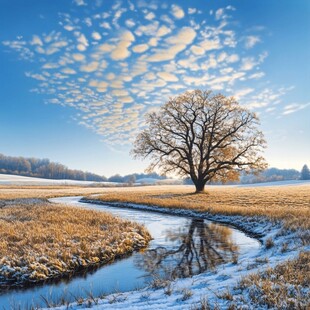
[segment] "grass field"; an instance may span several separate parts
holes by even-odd
[[[63,186],[26,186],[22,187],[6,186],[0,186],[0,207],[7,199],[20,198],[45,198],[75,195],[86,196],[103,201],[114,202],[126,202],[177,209],[184,209],[231,216],[232,222],[235,216],[242,216],[246,219],[261,217],[273,224],[280,225],[282,232],[288,234],[293,233],[294,238],[298,238],[302,241],[297,243],[309,248],[310,240],[310,185],[297,185],[295,186],[246,187],[206,187],[206,194],[193,194],[194,188],[186,186],[160,186],[113,188],[102,188]],[[44,257],[48,254],[55,270],[59,268],[59,252],[63,253],[63,260],[70,265],[70,259],[66,261],[70,254],[84,251],[85,257],[99,257],[97,252],[92,246],[103,248],[109,246],[110,240],[105,244],[99,244],[98,239],[103,239],[104,231],[98,230],[98,226],[92,226],[92,221],[100,221],[97,217],[93,220],[91,215],[80,218],[75,218],[73,208],[48,204],[30,206],[18,206],[0,209],[0,250],[2,259],[0,265],[11,255],[17,267],[19,261],[17,253],[23,253],[30,263],[30,251],[37,251],[37,257]],[[262,306],[274,306],[285,309],[306,309],[310,304],[310,276],[309,272],[310,260],[310,253],[306,251],[291,259],[271,268],[266,268],[259,272],[253,273],[243,278],[232,290],[222,294],[218,299],[224,299],[229,309],[237,309],[235,305],[242,303],[251,305],[252,309]],[[122,244],[118,236],[133,230],[141,236],[147,241],[149,237],[145,230],[130,223],[122,226],[120,222],[110,221],[109,216],[103,215],[102,221],[109,222],[114,233],[113,243],[120,249],[124,248],[129,251],[136,246],[130,242],[132,235],[128,235],[128,243]],[[56,220],[46,225],[32,225],[23,241],[20,232],[26,229],[26,221],[37,223],[46,221],[47,217],[42,215],[42,211],[51,213],[50,219],[55,212],[63,214],[63,219],[72,219],[73,226],[69,222],[64,225]],[[277,244],[271,240],[265,244],[267,254],[269,246],[278,255],[291,250],[283,247],[276,250]],[[38,279],[46,274],[46,262],[39,268],[37,262],[31,261],[34,265],[33,271],[40,271],[35,275]],[[49,244],[49,236],[51,226],[56,237],[54,244]],[[207,309],[207,302],[203,302],[198,309]],[[71,230],[76,224],[81,225],[77,232]],[[75,234],[80,234],[80,239],[69,237]],[[42,241],[45,246],[39,248]],[[38,239],[31,236],[38,235]],[[81,239],[90,241],[85,243]],[[100,196],[91,196],[95,194]]]
[[[206,194],[193,194],[192,189],[184,187],[156,188],[119,189],[107,192],[103,195],[95,198],[102,201],[117,202],[127,202],[176,209],[186,209],[215,214],[220,214],[232,216],[240,215],[248,218],[260,216],[275,224],[280,224],[284,233],[297,232],[293,237],[299,239],[296,244],[300,244],[306,246],[310,244],[310,185],[299,185],[297,186],[243,187],[208,187]],[[231,292],[223,293],[220,299],[227,299],[225,302],[229,309],[237,309],[240,304],[249,305],[253,308],[260,307],[272,307],[284,309],[308,309],[310,305],[310,252],[304,252],[295,258],[262,272],[254,273],[244,278],[238,286]],[[212,306],[203,303],[196,309],[213,309]],[[273,247],[275,242],[271,239],[267,239],[266,248]],[[283,243],[280,253],[287,251],[286,247],[287,243]]]
[[[260,187],[207,187],[205,194],[193,194],[193,188],[184,186],[158,187],[150,187],[115,189],[110,189],[100,196],[95,198],[103,201],[130,202],[139,204],[154,205],[170,208],[177,208],[188,209],[215,214],[252,216],[262,216],[274,221],[282,221],[285,227],[293,230],[297,229],[310,230],[310,185],[299,185],[297,186],[282,186]]]
[[[106,263],[117,257],[130,253],[135,249],[145,247],[150,239],[150,236],[144,227],[138,224],[116,218],[107,213],[66,206],[56,205],[46,202],[23,200],[25,201],[3,201],[0,210],[0,285],[14,284],[24,284],[30,281],[38,281],[61,276],[95,264]]]

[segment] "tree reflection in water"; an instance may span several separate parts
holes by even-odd
[[[145,269],[150,275],[167,279],[171,279],[188,277],[202,272],[208,270],[212,270],[218,265],[222,263],[237,259],[238,253],[238,247],[233,242],[231,237],[232,233],[231,229],[227,227],[210,223],[206,223],[201,219],[192,219],[187,227],[182,227],[177,231],[171,230],[167,231],[167,239],[177,244],[176,249],[167,249],[164,247],[159,247],[147,251],[140,259],[136,261],[140,268]]]

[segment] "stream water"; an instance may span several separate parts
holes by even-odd
[[[151,234],[153,239],[146,250],[134,253],[130,256],[116,261],[108,265],[76,275],[70,278],[22,289],[14,289],[4,292],[0,296],[0,309],[8,309],[17,308],[22,309],[34,306],[47,306],[45,300],[56,302],[63,298],[68,301],[75,301],[77,297],[87,297],[91,294],[95,296],[117,292],[123,292],[145,287],[155,278],[164,278],[188,277],[212,269],[225,262],[235,260],[238,255],[242,255],[248,252],[258,250],[260,246],[259,241],[234,228],[204,220],[131,209],[79,202],[81,197],[52,198],[51,202],[61,203],[108,212],[120,217],[144,224]]]

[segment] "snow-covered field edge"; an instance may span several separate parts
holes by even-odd
[[[310,250],[310,246],[304,246],[299,237],[299,231],[289,231],[284,229],[280,222],[273,222],[267,218],[258,216],[253,217],[221,215],[182,209],[175,209],[126,203],[116,203],[106,202],[84,198],[80,202],[97,203],[118,207],[120,206],[137,209],[191,217],[198,217],[234,226],[252,236],[255,236],[263,243],[259,250],[251,253],[247,253],[239,256],[237,264],[230,263],[223,265],[216,271],[209,271],[190,278],[176,280],[172,282],[167,286],[158,289],[150,288],[123,293],[117,293],[109,295],[102,299],[90,300],[86,301],[81,304],[73,303],[69,305],[69,309],[80,309],[89,308],[90,303],[94,309],[197,309],[201,309],[201,305],[207,300],[209,304],[215,305],[220,309],[227,309],[232,302],[220,296],[229,291],[233,294],[243,294],[243,300],[250,300],[249,296],[244,296],[245,293],[236,288],[240,280],[247,275],[265,270],[269,267],[274,267],[280,263],[290,259],[296,258],[300,252]],[[238,306],[242,308],[246,306],[243,301]],[[67,306],[63,306],[56,309],[67,309]],[[255,309],[249,305],[246,309]],[[270,246],[265,245],[271,242]]]

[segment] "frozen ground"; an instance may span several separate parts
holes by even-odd
[[[14,175],[4,174],[0,174],[0,185],[83,185],[103,185],[101,184],[110,185],[118,185],[121,183],[109,182],[103,182],[83,181],[60,179],[49,179],[29,177]],[[252,187],[275,186],[283,186],[306,185],[304,184],[310,185],[310,180],[290,180],[286,181],[269,182],[250,184],[228,185],[208,185],[214,187]],[[150,178],[138,179],[136,183],[144,184],[165,186],[172,186],[191,187],[191,185],[174,185],[176,184],[180,184],[180,181],[172,179],[161,180]]]
[[[149,288],[141,290],[124,293],[117,293],[109,295],[102,299],[93,299],[80,304],[74,303],[69,306],[70,309],[85,309],[92,305],[93,309],[196,309],[201,309],[201,302],[207,299],[210,305],[216,305],[221,309],[227,309],[230,302],[222,296],[229,290],[234,295],[245,294],[235,289],[241,278],[249,274],[264,270],[268,267],[273,267],[286,260],[294,258],[303,250],[309,251],[310,247],[303,246],[298,237],[298,231],[292,232],[284,231],[279,223],[272,223],[268,220],[259,216],[249,218],[242,216],[211,215],[206,213],[202,214],[194,211],[184,210],[174,210],[156,207],[156,210],[160,209],[160,212],[191,216],[198,216],[226,223],[232,223],[236,226],[250,233],[257,235],[262,242],[262,246],[258,252],[247,253],[239,257],[237,264],[230,263],[222,266],[217,271],[207,272],[190,278],[177,280],[159,289]],[[154,210],[155,207],[132,204],[129,203],[125,206],[137,209]],[[252,307],[246,303],[240,302],[236,305],[242,309],[258,309],[257,306]],[[268,249],[265,246],[267,239],[272,239],[275,245]],[[244,300],[250,300],[249,296],[242,296]],[[65,310],[67,306],[56,308],[58,309]]]
[[[83,181],[72,180],[62,179],[47,179],[41,178],[29,177],[14,175],[4,174],[0,174],[0,185],[78,185],[85,186],[93,184],[106,184],[110,185],[118,183],[110,182],[105,182]]]

